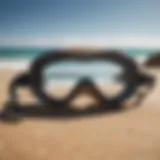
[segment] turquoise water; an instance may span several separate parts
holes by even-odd
[[[40,48],[36,47],[38,48],[34,47],[1,47],[0,50],[0,58],[4,58],[8,59],[13,58],[34,58],[38,56],[44,52],[45,51],[49,49],[47,48],[42,48],[38,47]]]
[[[21,68],[25,68],[28,67],[31,62],[37,57],[44,53],[45,51],[50,50],[53,48],[35,47],[0,47],[0,68],[4,68],[17,69],[21,66]],[[147,57],[151,55],[156,51],[157,51],[156,49],[138,48],[121,48],[120,50],[124,52],[128,55],[132,57],[136,60],[140,62],[143,62]]]
[[[0,50],[0,58],[8,58],[6,59],[11,58],[34,58],[38,56],[47,50],[50,50],[51,48],[34,47],[1,47]],[[156,51],[156,49],[133,48],[122,48],[121,50],[128,54],[129,55],[134,57],[135,56],[147,56],[152,54],[154,54],[152,53]]]
[[[99,80],[109,79],[109,77],[115,77],[120,73],[117,73],[118,69],[112,65],[105,66],[103,62],[95,62],[91,64],[81,64],[64,62],[56,66],[54,64],[53,68],[52,65],[46,74],[48,78],[49,76],[51,80],[53,76],[55,80],[59,82],[61,81],[65,81],[71,79],[78,79],[83,76],[88,76],[93,78]],[[52,49],[50,48],[34,47],[1,47],[0,50],[0,68],[19,69],[24,69],[28,68],[30,63],[37,57],[44,53],[45,51],[50,50]],[[128,55],[132,57],[137,61],[142,62],[149,56],[153,54],[153,53],[157,51],[156,49],[132,48],[121,48],[121,51],[125,52]]]

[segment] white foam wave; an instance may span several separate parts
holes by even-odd
[[[20,70],[27,69],[29,66],[31,61],[26,59],[1,59],[0,62],[0,69],[4,69],[15,70]]]
[[[29,66],[31,62],[31,60],[29,59],[23,59],[18,58],[16,59],[0,59],[0,69],[4,69],[15,70],[20,70],[29,68]],[[148,56],[146,55],[141,55],[141,54],[137,56],[132,57],[139,63],[142,63],[146,60]]]

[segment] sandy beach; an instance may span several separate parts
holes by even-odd
[[[92,116],[74,117],[62,117],[54,116],[49,118],[41,117],[24,117],[16,123],[0,121],[0,160],[73,160],[148,160],[160,160],[160,129],[159,125],[160,119],[160,100],[159,96],[160,92],[160,70],[155,71],[151,71],[157,79],[156,85],[152,92],[150,92],[147,98],[142,104],[132,109],[118,112],[99,114],[98,113]],[[0,83],[0,106],[2,111],[8,95],[7,93],[8,85],[11,80],[17,73],[16,71],[2,70],[1,69],[0,74],[1,85]],[[26,94],[24,100],[29,96],[29,92],[27,96]]]

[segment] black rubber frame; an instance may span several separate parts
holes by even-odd
[[[10,90],[10,95],[12,100],[16,100],[17,99],[15,91],[18,85],[21,86],[29,86],[31,90],[38,99],[45,104],[50,106],[54,106],[60,104],[64,104],[66,107],[72,99],[80,92],[82,88],[90,90],[92,94],[93,94],[99,99],[100,103],[107,104],[111,105],[117,103],[120,105],[127,99],[133,95],[139,86],[140,85],[145,81],[145,77],[143,81],[139,81],[140,74],[136,64],[134,60],[122,53],[118,51],[99,51],[91,53],[83,52],[74,52],[68,51],[58,50],[56,51],[50,51],[37,58],[31,65],[28,73],[25,73],[19,76],[11,83]],[[43,87],[43,74],[42,74],[44,67],[52,63],[57,63],[64,60],[66,61],[70,60],[79,61],[84,61],[88,62],[94,60],[104,60],[116,63],[123,67],[127,76],[125,80],[125,88],[119,96],[114,98],[114,99],[104,97],[97,89],[91,79],[81,79],[78,84],[73,90],[67,98],[63,100],[58,100],[55,98],[51,97],[44,92]]]

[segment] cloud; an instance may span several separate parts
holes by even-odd
[[[106,48],[111,47],[140,47],[155,48],[159,48],[160,50],[160,37],[148,37],[128,36],[120,36],[100,37],[87,37],[69,36],[58,36],[53,38],[51,37],[39,37],[35,38],[27,37],[14,37],[8,38],[10,37],[5,37],[0,39],[0,46],[33,46],[52,47],[72,47],[89,46]]]

